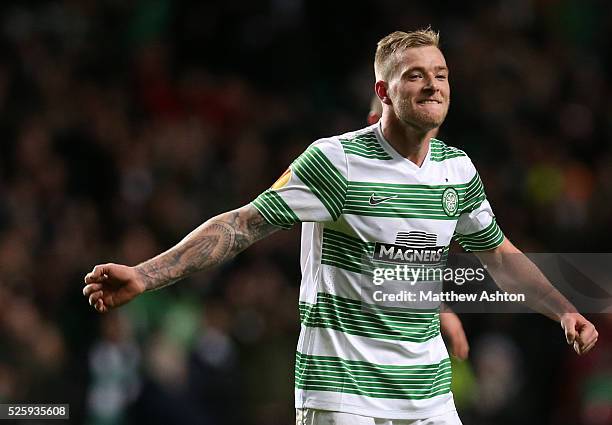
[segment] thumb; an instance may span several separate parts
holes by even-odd
[[[564,330],[565,330],[566,339],[568,344],[573,344],[576,338],[575,322],[571,321],[570,323],[566,325]]]

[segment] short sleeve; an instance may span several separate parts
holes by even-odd
[[[333,139],[322,139],[312,144],[296,159],[279,179],[267,190],[260,195],[251,203],[269,223],[287,229],[297,222],[325,222],[337,220],[343,211],[347,192],[347,166],[346,157],[341,145]]]
[[[460,206],[460,215],[457,224],[454,236],[455,240],[467,251],[484,251],[493,249],[501,245],[504,240],[504,235],[497,223],[490,204],[486,198],[483,184],[474,166],[470,161],[470,170],[468,170],[472,176],[468,184],[462,206]]]

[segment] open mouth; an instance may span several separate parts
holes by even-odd
[[[417,101],[417,104],[441,104],[442,102],[438,100],[434,99],[423,99],[425,100],[421,100]]]

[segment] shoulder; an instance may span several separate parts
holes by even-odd
[[[361,151],[367,146],[378,144],[374,129],[376,125],[371,126],[337,135],[321,138],[312,143],[306,150],[306,152],[318,151],[324,154],[331,162],[342,161],[346,161],[346,154],[350,154],[355,148]]]
[[[438,139],[433,138],[430,140],[431,160],[433,161],[440,162],[450,160],[457,158],[464,158],[469,160],[468,155],[462,150],[452,146],[450,146]]]
[[[345,162],[345,156],[343,148],[340,141],[335,135],[331,137],[326,137],[318,139],[308,146],[303,155],[310,155],[323,156],[331,162],[335,164]]]
[[[379,123],[374,124],[369,126],[355,131],[345,133],[336,137],[339,141],[345,154],[350,155],[354,157],[358,157],[375,160],[392,160],[391,156],[385,150],[380,143],[378,138],[376,129]]]
[[[430,140],[430,160],[443,166],[455,170],[459,175],[468,180],[474,177],[477,172],[475,167],[472,161],[466,152],[458,148],[448,145],[444,142],[434,138]]]
[[[375,124],[356,130],[344,133],[340,135],[334,137],[341,141],[348,141],[358,139],[365,139],[363,140],[372,139],[376,139],[375,129],[378,124]]]
[[[341,172],[341,174],[346,175],[347,165],[346,156],[338,136],[331,136],[318,139],[309,145],[301,155],[291,164],[291,168],[295,171],[300,169],[321,170],[327,169],[328,170],[334,169]]]

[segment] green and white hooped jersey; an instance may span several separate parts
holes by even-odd
[[[383,137],[378,123],[358,131],[316,141],[296,159],[276,183],[252,202],[269,223],[285,228],[302,221],[300,307],[301,331],[297,348],[295,374],[295,406],[393,419],[414,419],[431,417],[455,409],[451,391],[451,373],[449,357],[440,334],[439,309],[422,310],[366,305],[361,290],[373,285],[370,259],[381,254],[376,247],[385,246],[387,254],[394,247],[416,251],[422,248],[446,252],[453,236],[467,251],[489,250],[500,245],[504,238],[485,195],[483,185],[471,161],[464,152],[435,139],[431,139],[429,151],[421,167],[400,156]]]

